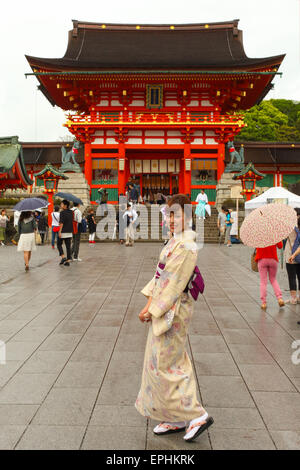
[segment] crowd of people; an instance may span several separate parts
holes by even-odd
[[[282,292],[276,279],[278,267],[278,260],[277,249],[284,249],[284,258],[290,290],[290,298],[288,302],[295,304],[300,302],[300,254],[294,252],[299,248],[300,236],[300,209],[295,209],[298,217],[298,227],[284,240],[276,245],[265,248],[256,248],[255,259],[260,277],[260,286],[261,308],[265,310],[267,306],[266,299],[268,277],[281,308],[285,303],[282,297]],[[59,206],[55,206],[51,216],[51,245],[54,250],[56,245],[61,259],[59,265],[70,266],[70,261],[83,261],[79,256],[81,233],[89,231],[89,244],[95,244],[95,239],[97,223],[94,209],[89,209],[87,217],[83,216],[78,203],[74,203],[71,209],[69,201],[63,200]],[[45,245],[48,235],[48,220],[42,210],[37,210],[33,212],[14,212],[13,223],[17,230],[11,241],[18,246],[18,251],[24,251],[25,270],[28,271],[31,252],[35,250],[37,244]],[[120,243],[131,248],[134,244],[135,223],[138,217],[135,206],[140,197],[140,189],[130,179],[126,185],[127,204],[120,208],[116,215],[115,238],[118,231]],[[217,224],[219,232],[219,243],[231,247],[232,243],[241,243],[237,237],[238,231],[237,213],[223,205],[218,215]],[[172,234],[167,225],[165,211],[171,196],[161,196],[161,201],[165,202],[161,208],[164,244],[167,244]],[[2,209],[0,215],[0,245],[5,246],[6,230],[10,220],[5,209]],[[198,198],[196,216],[205,217],[205,205],[208,203],[206,193],[202,190]],[[108,200],[106,190],[101,195],[100,203],[105,209]],[[124,222],[120,225],[120,215]],[[190,229],[194,226],[191,219]]]

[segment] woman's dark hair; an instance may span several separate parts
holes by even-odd
[[[32,212],[30,211],[24,211],[26,212],[21,212],[19,220],[21,222],[25,219],[26,219],[32,216]]]
[[[62,202],[64,206],[65,205],[68,209],[70,205],[70,202],[67,200],[65,198]]]
[[[179,205],[189,220],[192,216],[192,206],[190,198],[186,195],[182,194],[177,194],[173,196],[172,196],[168,202],[167,205],[168,203],[169,208],[173,206],[174,205]]]
[[[57,212],[59,211],[59,206],[56,205],[54,208],[54,211]]]

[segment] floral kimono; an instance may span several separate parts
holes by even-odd
[[[141,292],[148,297],[152,296],[152,301],[148,310],[152,317],[150,325],[145,354],[141,388],[135,406],[141,414],[154,420],[171,422],[186,421],[199,417],[205,413],[197,398],[196,383],[191,362],[186,350],[187,329],[193,313],[193,300],[190,295],[184,291],[193,273],[197,258],[197,248],[194,241],[195,233],[191,231],[186,231],[180,236],[171,239],[162,251],[158,263],[165,266],[161,271],[159,276],[155,276],[145,287]]]

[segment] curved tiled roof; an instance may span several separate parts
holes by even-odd
[[[67,50],[63,58],[54,59],[25,56],[32,67],[36,66],[59,70],[123,70],[137,69],[212,70],[238,70],[253,69],[265,66],[279,66],[285,55],[274,56],[265,58],[247,58],[243,46],[242,31],[238,29],[238,20],[206,24],[146,25],[108,24],[81,22],[73,20],[73,28],[69,33],[69,38]]]
[[[10,174],[12,169],[17,166],[19,171],[22,178],[22,183],[25,185],[30,185],[34,182],[30,178],[27,172],[25,165],[23,156],[22,147],[18,142],[18,137],[7,137],[5,138],[0,138],[0,173],[5,174]]]

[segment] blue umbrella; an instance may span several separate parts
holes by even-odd
[[[68,200],[69,201],[83,205],[83,203],[81,199],[77,197],[70,193],[59,192],[55,194],[55,197],[59,197],[59,198]]]
[[[26,198],[22,200],[15,205],[13,209],[13,211],[25,212],[26,211],[33,211],[39,209],[48,207],[49,203],[46,199],[34,197],[35,198]]]

